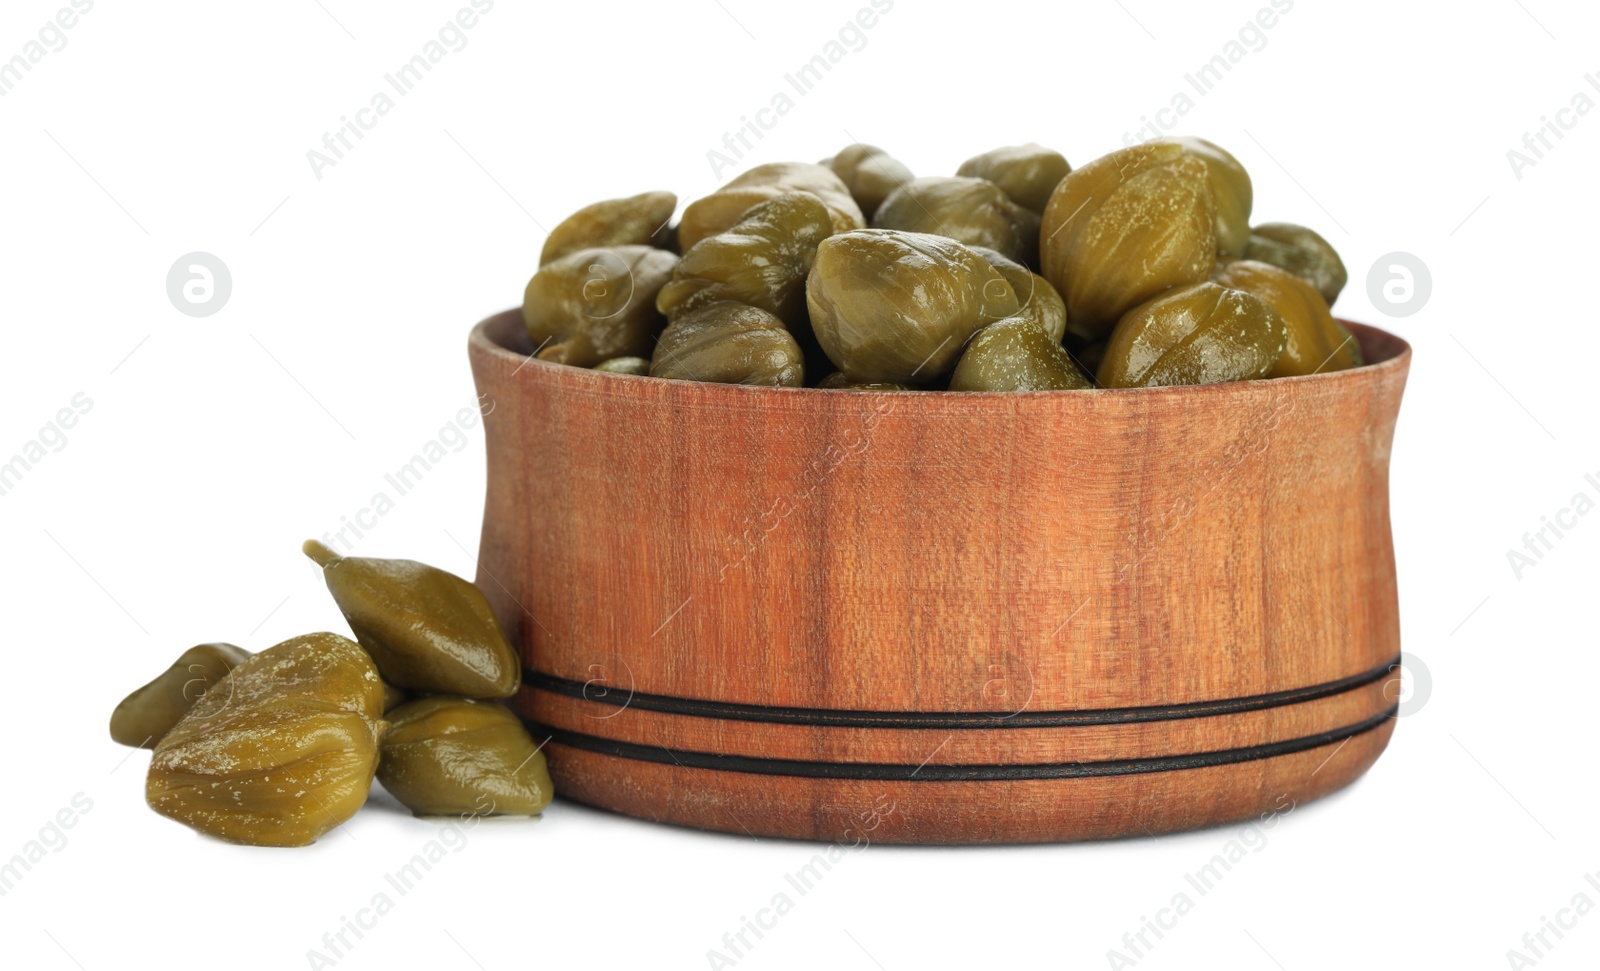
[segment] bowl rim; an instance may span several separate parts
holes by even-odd
[[[879,399],[908,400],[973,401],[997,399],[1013,400],[1083,396],[1116,401],[1209,397],[1268,387],[1285,389],[1309,383],[1362,382],[1389,375],[1405,375],[1409,369],[1413,347],[1403,338],[1379,327],[1336,317],[1355,336],[1368,362],[1355,368],[1297,376],[1245,380],[1197,385],[1176,385],[1135,388],[1097,388],[1027,391],[978,391],[874,390],[745,385],[697,381],[601,371],[541,360],[496,339],[492,332],[508,330],[525,337],[519,305],[491,315],[475,324],[469,334],[469,353],[475,357],[480,354],[515,365],[513,374],[531,366],[535,373],[543,372],[553,377],[582,374],[597,382],[597,389],[621,391],[631,382],[646,381],[653,385],[692,387],[705,394],[754,395],[759,400],[775,400],[770,396],[867,396]]]

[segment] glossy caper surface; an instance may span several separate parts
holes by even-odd
[[[834,371],[815,385],[820,389],[840,390],[875,391],[905,391],[914,390],[911,385],[889,382],[853,381],[840,372]]]
[[[1286,339],[1283,353],[1267,377],[1281,377],[1343,370],[1361,365],[1359,345],[1349,331],[1333,317],[1325,300],[1311,284],[1289,272],[1258,261],[1241,260],[1223,265],[1213,278],[1222,285],[1254,294],[1274,308],[1284,322]]]
[[[633,245],[578,250],[542,266],[526,286],[523,310],[524,322],[538,359],[588,368],[616,356],[646,356],[665,320],[656,307],[657,294],[670,279],[679,259],[675,254],[647,246]]]
[[[762,309],[729,301],[709,304],[678,317],[662,334],[651,365],[651,375],[656,377],[733,384],[797,387],[804,385],[804,362],[801,348],[779,318]]]
[[[679,244],[686,252],[701,240],[726,230],[739,220],[754,205],[785,193],[798,191],[807,192],[819,198],[828,209],[837,233],[864,227],[867,221],[846,186],[829,167],[814,164],[786,162],[759,165],[737,176],[715,192],[688,205],[683,213],[678,229]]]
[[[661,288],[655,305],[669,319],[718,301],[732,301],[758,307],[779,317],[787,327],[798,329],[808,327],[804,288],[819,243],[833,232],[832,218],[821,200],[809,193],[795,192],[778,195],[749,209],[735,224],[719,234],[705,238],[688,250],[674,269],[671,281]]]
[[[500,704],[449,697],[432,697],[404,703],[387,714],[388,729],[382,739],[377,777],[387,791],[417,815],[528,815],[540,813],[553,798],[553,788],[543,752],[514,714]]]
[[[1016,313],[1019,305],[1010,284],[977,253],[949,237],[871,228],[837,235],[822,242],[806,288],[811,324],[822,347],[836,367],[851,381],[905,383],[926,382],[950,372],[967,338],[983,326]]]
[[[857,143],[843,148],[835,156],[820,163],[830,168],[845,185],[865,216],[869,220],[888,195],[914,178],[910,169],[877,146]]]
[[[250,652],[228,643],[207,643],[190,648],[182,654],[159,676],[127,696],[114,710],[110,723],[110,733],[113,740],[124,745],[153,748],[206,692],[216,687],[234,667],[250,656]]]
[[[1035,143],[1001,147],[970,158],[958,168],[957,175],[981,178],[996,184],[1015,202],[1035,212],[1042,212],[1055,188],[1071,169],[1065,157],[1060,153]]]
[[[364,650],[372,656],[385,682],[406,691],[447,693],[480,698],[501,698],[514,694],[520,683],[521,665],[482,593],[469,581],[414,560],[343,557],[315,540],[304,544],[305,553],[322,567],[326,585]]]
[[[552,229],[541,251],[540,266],[580,250],[628,245],[652,245],[668,233],[670,219],[677,206],[677,196],[671,192],[655,191],[618,199],[604,200],[578,210]]]
[[[1088,342],[1104,337],[1128,309],[1168,289],[1204,281],[1211,274],[1217,255],[1215,207],[1207,166],[1176,143],[1157,142],[1116,151],[1069,173],[1058,185],[1045,210],[1041,232],[1041,272],[1066,299],[1069,332]]]
[[[1244,254],[1245,258],[1271,264],[1295,274],[1314,286],[1331,307],[1347,282],[1348,274],[1336,250],[1324,237],[1307,227],[1288,223],[1265,223],[1253,227]]]
[[[1017,204],[996,185],[983,179],[962,177],[922,177],[907,183],[890,194],[873,216],[872,227],[946,236],[964,243],[991,248],[1015,261],[1029,265],[1037,264],[1039,228],[1038,214]]]
[[[1062,340],[1066,329],[1066,306],[1060,295],[1048,281],[1025,266],[987,247],[971,246],[973,250],[981,256],[1010,283],[1019,303],[1018,315],[1033,320],[1058,343]]]
[[[291,639],[243,660],[214,688],[206,692],[155,747],[146,780],[146,801],[155,811],[200,831],[231,842],[268,846],[305,846],[350,817],[365,802],[378,761],[378,741],[386,726],[382,716],[383,686],[371,658],[359,645],[335,634],[319,633]]]
[[[611,373],[638,375],[648,375],[650,362],[647,358],[631,356],[626,356],[608,359],[594,366],[594,370]]]
[[[948,391],[1029,391],[1081,389],[1092,386],[1058,340],[1045,332],[1036,321],[1023,317],[1011,317],[986,326],[971,338],[953,372]]]
[[[1100,386],[1114,388],[1207,384],[1266,377],[1283,352],[1285,340],[1284,324],[1275,310],[1255,295],[1206,282],[1168,291],[1127,312],[1113,330],[1096,375]]]
[[[1253,186],[1247,171],[1233,155],[1216,144],[1198,137],[1183,136],[1170,139],[1205,164],[1215,204],[1218,254],[1222,257],[1237,257],[1243,254],[1250,235],[1249,220],[1253,204]]]

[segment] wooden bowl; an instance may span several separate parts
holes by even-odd
[[[1411,352],[1400,338],[1351,323],[1370,365],[1333,374],[1195,387],[1007,394],[825,391],[695,383],[604,373],[533,360],[517,309],[478,324],[468,350],[487,414],[488,485],[478,582],[523,653],[524,686],[514,703],[546,747],[560,795],[638,817],[736,833],[854,842],[982,843],[1069,840],[1177,831],[1272,813],[1347,785],[1374,762],[1392,734],[1398,694],[1399,630],[1387,492],[1389,450]]]

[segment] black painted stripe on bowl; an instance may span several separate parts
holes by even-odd
[[[1205,768],[1285,756],[1347,740],[1378,728],[1398,713],[1398,703],[1382,713],[1346,727],[1301,738],[1248,747],[1180,755],[1086,762],[1017,764],[1013,765],[852,763],[766,758],[687,751],[672,751],[660,746],[643,745],[543,726],[524,718],[531,734],[554,743],[609,756],[696,769],[824,779],[931,782],[1008,781],[1108,777]]]
[[[1370,685],[1393,672],[1401,662],[1399,655],[1391,661],[1363,673],[1312,686],[1238,698],[1157,706],[1061,710],[1014,713],[978,712],[881,711],[791,707],[715,701],[636,692],[627,694],[612,685],[590,697],[589,684],[525,668],[523,678],[525,686],[559,695],[621,708],[632,707],[678,715],[824,727],[887,728],[946,730],[1092,726],[1164,721],[1235,714],[1302,703],[1327,697]]]

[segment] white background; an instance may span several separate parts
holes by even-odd
[[[0,502],[6,664],[0,860],[18,852],[76,797],[93,805],[0,901],[6,966],[104,971],[143,963],[293,969],[438,831],[380,795],[341,830],[298,852],[237,848],[192,834],[143,806],[144,754],[111,744],[104,725],[114,703],[193,643],[229,639],[255,651],[307,630],[344,629],[299,541],[338,527],[473,398],[464,340],[474,321],[518,302],[546,229],[586,202],[663,187],[690,201],[718,185],[706,156],[867,2],[498,3],[450,54],[336,166],[315,177],[306,156],[467,2],[99,3],[0,102],[0,459],[22,449],[80,391],[93,407]],[[1514,173],[1506,153],[1600,74],[1594,5],[1535,0],[1459,4],[1300,0],[1175,128],[1228,146],[1254,174],[1257,219],[1309,223],[1341,249],[1352,276],[1336,310],[1406,336],[1416,354],[1393,454],[1393,508],[1405,648],[1431,670],[1431,692],[1368,775],[1338,796],[1297,808],[1138,964],[1142,969],[1494,968],[1577,895],[1600,864],[1592,782],[1599,514],[1585,517],[1519,579],[1506,554],[1583,492],[1600,499],[1594,396],[1600,345],[1593,305],[1600,111],[1581,117],[1537,164]],[[989,147],[1037,139],[1081,164],[1121,143],[1267,3],[898,3],[740,163],[818,159],[857,139],[883,145],[921,174],[942,174]],[[486,822],[354,946],[339,968],[699,967],[818,847],[665,828],[558,801],[539,821]],[[1157,839],[993,849],[867,848],[840,864],[738,964],[742,968],[1096,967],[1233,837],[1228,828]],[[484,486],[481,429],[476,428],[358,544],[361,554],[410,556],[471,576]],[[191,250],[215,253],[232,269],[232,299],[213,317],[182,316],[164,291],[168,267]],[[1368,298],[1367,270],[1389,251],[1414,253],[1432,271],[1432,296],[1418,314],[1393,319]],[[67,0],[9,0],[0,11],[0,60],[18,53]],[[1600,957],[1600,915],[1588,913],[1551,948],[1539,968],[1591,968]]]

